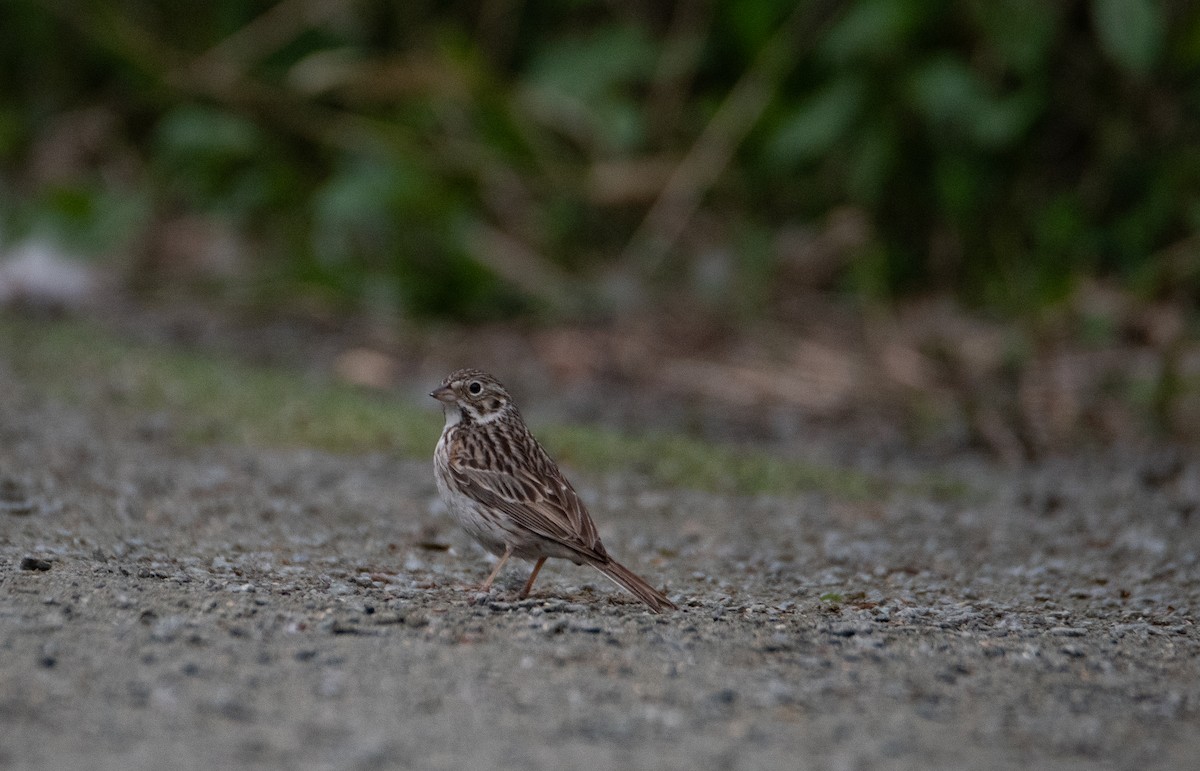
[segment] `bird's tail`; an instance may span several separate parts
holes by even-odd
[[[667,609],[678,609],[676,605],[661,592],[624,566],[610,558],[608,562],[602,563],[591,563],[594,567],[618,585],[633,594],[645,603],[656,613],[660,613]]]

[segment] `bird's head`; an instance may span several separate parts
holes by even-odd
[[[440,387],[431,392],[430,396],[444,403],[448,419],[456,417],[452,412],[458,412],[458,419],[466,419],[475,423],[487,423],[515,409],[511,396],[497,379],[481,370],[473,369],[461,369],[446,376]]]

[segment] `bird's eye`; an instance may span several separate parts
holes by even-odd
[[[474,381],[469,384],[468,389],[469,393],[473,395],[478,395],[482,390],[482,384],[478,381]]]

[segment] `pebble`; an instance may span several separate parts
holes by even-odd
[[[1087,631],[1086,629],[1075,627],[1053,627],[1048,632],[1049,634],[1054,635],[1072,637],[1081,637],[1086,635]]]

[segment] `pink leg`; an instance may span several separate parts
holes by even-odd
[[[501,557],[486,580],[479,590],[485,593],[489,591],[494,581],[498,574],[512,554],[512,548],[507,546],[505,552]]]
[[[520,598],[524,598],[528,596],[531,590],[535,580],[547,557],[540,557],[536,563],[523,589],[520,594]]]

